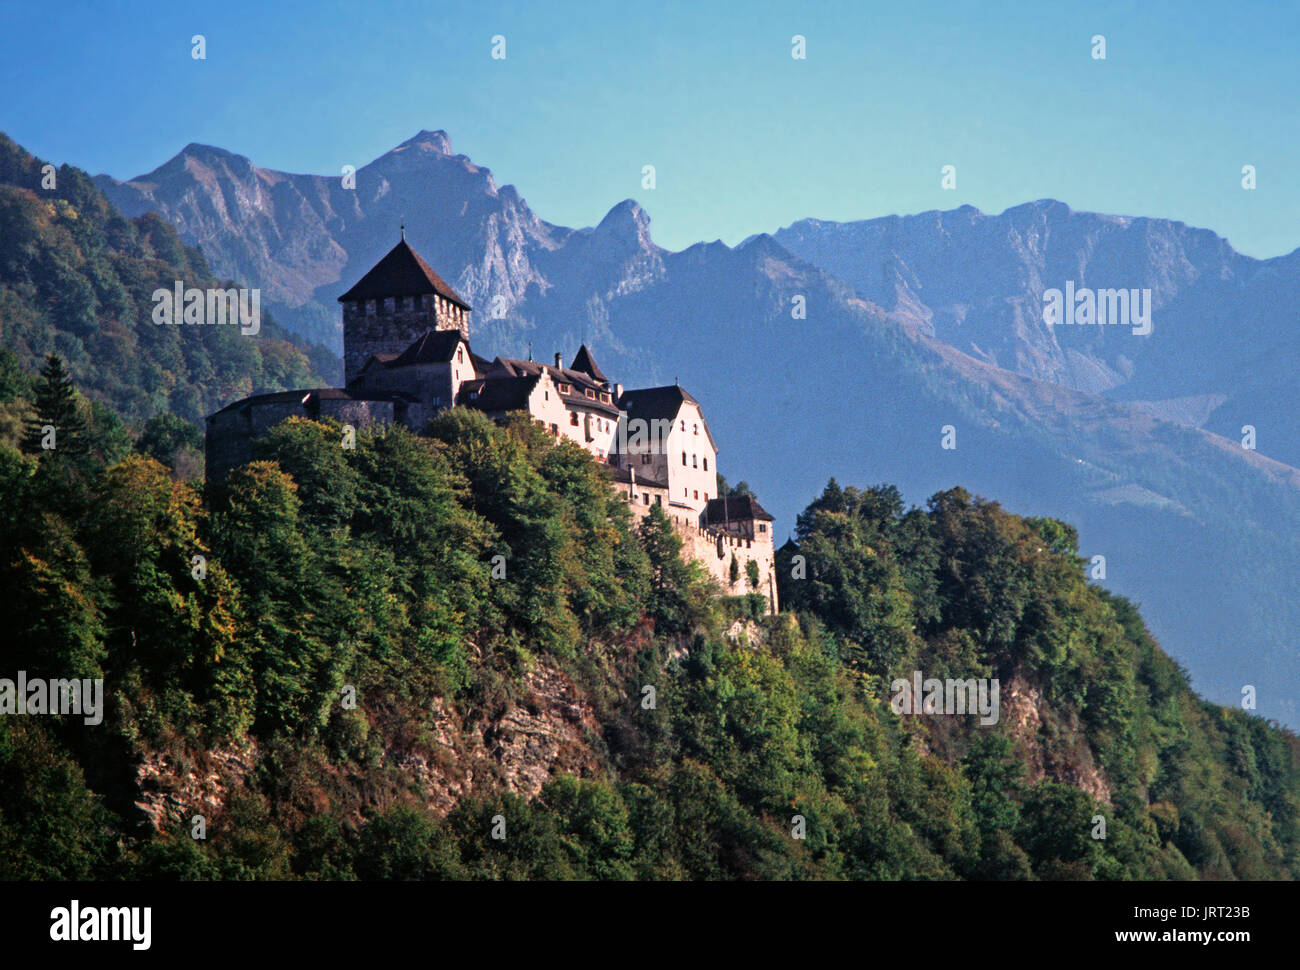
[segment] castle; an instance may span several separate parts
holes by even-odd
[[[567,368],[557,352],[553,364],[497,357],[490,361],[475,354],[469,346],[470,307],[406,242],[404,232],[401,241],[342,296],[345,387],[264,393],[231,403],[206,419],[206,461],[209,481],[222,481],[230,470],[253,459],[252,440],[289,417],[330,418],[357,428],[396,422],[419,433],[436,413],[453,406],[478,409],[497,421],[514,411],[525,411],[551,434],[577,443],[605,466],[612,485],[627,501],[637,522],[656,504],[669,517],[683,542],[683,553],[700,562],[729,593],[757,591],[765,596],[769,613],[778,611],[771,518],[752,496],[718,496],[717,447],[698,401],[679,385],[630,390],[609,381],[584,344]]]

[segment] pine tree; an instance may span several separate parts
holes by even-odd
[[[47,450],[42,447],[46,426],[53,426],[55,430],[55,452],[66,455],[75,455],[85,450],[84,437],[85,425],[77,406],[76,391],[59,357],[51,352],[41,372],[41,378],[35,389],[35,415],[28,423],[22,446],[24,451],[31,454],[42,454]]]

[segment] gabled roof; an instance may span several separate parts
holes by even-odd
[[[429,330],[419,337],[403,352],[387,363],[391,367],[405,366],[414,364],[443,363],[450,361],[463,338],[458,330]]]
[[[536,361],[525,361],[497,356],[484,375],[488,380],[527,376],[537,377],[545,372],[556,385],[567,384],[570,388],[568,392],[560,392],[561,400],[567,405],[598,411],[612,418],[620,418],[621,414],[609,390],[586,373],[578,370],[559,368]],[[610,404],[600,400],[600,394],[610,395]],[[588,388],[595,394],[594,398],[586,396]]]
[[[587,346],[582,344],[569,369],[573,371],[585,373],[599,383],[607,384],[608,380],[595,361]]]
[[[346,302],[395,297],[418,296],[433,292],[468,311],[472,310],[437,273],[403,239],[350,289],[338,298],[339,302]]]
[[[731,495],[724,498],[709,499],[705,511],[705,520],[707,524],[712,524],[749,519],[773,521],[773,517],[765,511],[753,497],[748,495],[741,496]]]
[[[455,403],[491,413],[528,409],[528,399],[538,380],[538,375],[531,376],[482,379],[462,382]]]
[[[660,387],[625,391],[618,403],[619,407],[626,412],[628,419],[661,420],[675,421],[683,404],[688,403],[695,405],[699,409],[706,436],[715,453],[719,451],[698,401],[678,384]]]
[[[618,403],[623,410],[628,411],[629,415],[650,419],[659,418],[671,420],[675,418],[683,403],[688,402],[698,405],[697,401],[678,384],[669,386],[625,391]]]

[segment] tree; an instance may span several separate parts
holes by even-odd
[[[203,431],[196,425],[172,413],[164,413],[151,418],[145,425],[134,446],[138,451],[175,470],[184,452],[202,453],[204,445]]]
[[[54,451],[65,455],[75,455],[84,450],[83,436],[86,427],[79,412],[76,390],[64,368],[62,360],[52,352],[47,358],[35,390],[35,414],[28,424],[22,447],[26,453],[39,454],[48,450],[42,446],[47,439],[46,425],[55,428]]]

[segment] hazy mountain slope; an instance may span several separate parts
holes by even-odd
[[[1000,215],[984,215],[972,207],[846,223],[804,220],[774,234],[789,251],[833,274],[907,323],[973,356],[1025,375],[1121,399],[1147,402],[1152,412],[1238,437],[1243,423],[1256,426],[1259,451],[1292,464],[1300,464],[1300,435],[1290,417],[1300,399],[1284,379],[1300,363],[1294,307],[1300,295],[1300,252],[1262,262],[1240,255],[1215,233],[1168,220],[1074,212],[1061,202],[1044,200],[1013,207]],[[1152,333],[1137,337],[1128,327],[1046,326],[1042,317],[1044,290],[1064,287],[1067,280],[1088,288],[1149,288],[1152,292]]]

